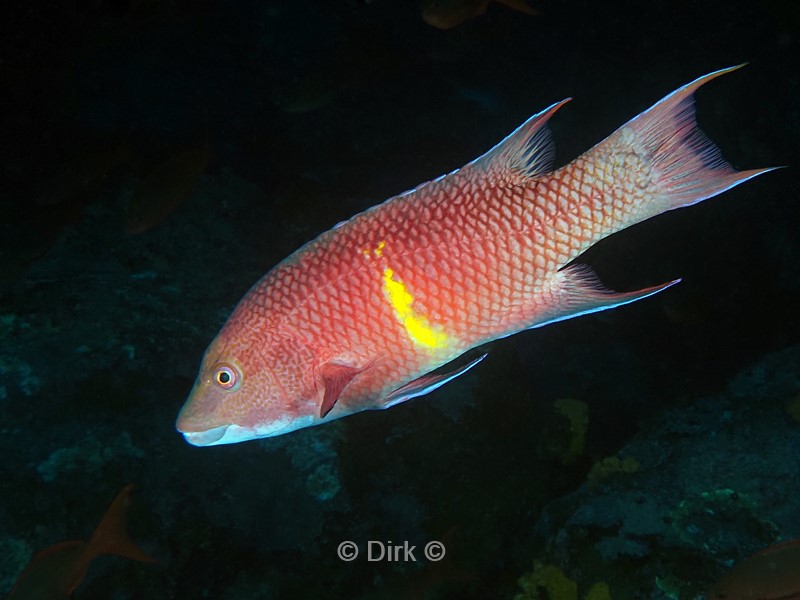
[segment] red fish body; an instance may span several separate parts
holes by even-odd
[[[676,281],[626,294],[606,290],[587,267],[567,264],[602,238],[655,215],[711,197],[770,169],[737,172],[721,159],[718,149],[695,127],[692,94],[702,84],[737,67],[711,73],[677,90],[566,166],[552,172],[552,145],[546,123],[566,99],[534,116],[492,150],[461,169],[392,198],[327,231],[281,262],[250,289],[206,352],[197,381],[176,423],[188,442],[197,445],[223,444],[282,434],[367,409],[384,408],[435,389],[479,362],[479,358],[442,376],[429,373],[480,344],[527,329],[634,301],[663,290]]]

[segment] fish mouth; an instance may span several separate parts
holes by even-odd
[[[256,428],[245,427],[234,424],[228,424],[201,431],[184,431],[178,428],[188,443],[199,447],[234,444],[271,435],[271,432],[263,433]]]
[[[288,419],[288,418],[280,419],[270,423],[253,427],[246,427],[233,424],[224,425],[201,431],[185,431],[181,429],[180,424],[177,428],[189,444],[200,447],[239,443],[245,441],[282,435],[296,430],[314,425],[316,421],[312,415],[308,417]]]
[[[190,444],[196,446],[208,446],[227,443],[223,440],[230,425],[224,425],[204,431],[192,432],[182,432],[185,440]]]

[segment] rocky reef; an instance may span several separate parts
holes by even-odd
[[[600,580],[613,598],[641,597],[686,600],[703,598],[705,590],[734,564],[777,542],[800,539],[800,502],[795,491],[800,478],[800,463],[790,458],[800,455],[800,427],[793,412],[800,387],[800,346],[795,346],[769,355],[735,377],[726,391],[658,411],[643,424],[640,432],[614,456],[596,461],[581,488],[548,504],[535,528],[543,544],[532,569],[518,581],[523,590],[516,599],[590,598]]]

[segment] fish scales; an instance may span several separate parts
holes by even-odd
[[[708,198],[768,170],[736,171],[722,161],[716,148],[694,125],[691,96],[697,86],[731,69],[723,69],[684,86],[564,167],[552,171],[552,145],[545,123],[566,101],[555,104],[530,119],[488,153],[456,171],[394,197],[325,232],[280,263],[249,290],[207,351],[195,386],[176,424],[190,444],[213,445],[281,434],[371,408],[384,408],[431,391],[472,367],[480,358],[445,373],[430,373],[480,344],[529,328],[624,304],[666,289],[676,281],[624,294],[605,290],[587,267],[568,264],[600,239],[657,214]]]

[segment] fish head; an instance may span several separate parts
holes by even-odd
[[[316,424],[319,420],[318,413],[319,396],[313,378],[314,350],[293,336],[275,332],[259,333],[250,326],[234,322],[227,324],[208,348],[203,358],[199,374],[187,400],[178,416],[176,426],[188,443],[198,446],[229,444],[260,438],[276,436]]]

